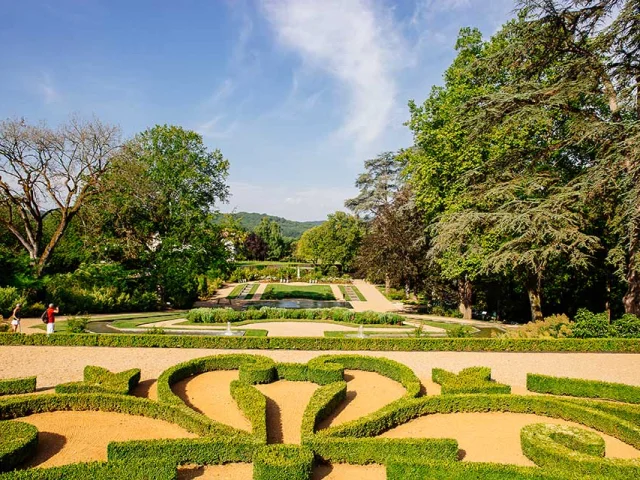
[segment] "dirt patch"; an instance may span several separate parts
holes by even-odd
[[[315,383],[307,382],[279,381],[269,384],[256,386],[267,398],[267,417],[268,443],[282,443],[299,444],[301,440],[301,429],[303,413],[314,391],[319,387]]]
[[[53,412],[37,414],[17,419],[33,425],[39,430],[38,438],[39,443],[36,455],[24,467],[48,467],[80,462],[107,460],[107,445],[112,441],[182,438],[195,438],[195,435],[174,424],[160,420],[109,412],[83,411],[72,411],[68,412]]]
[[[194,479],[209,480],[252,480],[253,476],[253,465],[242,463],[230,463],[232,464],[204,466],[186,466],[178,468],[178,480],[190,480]]]
[[[544,423],[570,425],[587,428],[572,422],[529,414],[503,413],[485,413],[432,414],[418,418],[384,433],[380,437],[393,438],[453,438],[458,441],[463,461],[476,462],[491,462],[529,466],[535,465],[523,455],[520,445],[520,431],[524,426],[534,423]],[[607,457],[616,458],[640,458],[640,451],[616,438],[597,432],[605,439]]]
[[[345,370],[345,379],[347,383],[347,400],[340,405],[336,412],[318,425],[320,429],[341,424],[367,415],[402,397],[407,392],[401,384],[377,373],[353,370]]]
[[[230,383],[239,378],[239,373],[236,369],[229,371],[216,371],[203,373],[178,382],[172,386],[172,390],[192,408],[212,419],[239,429],[251,431],[251,425],[238,407],[230,392]]]
[[[334,464],[332,465],[320,465],[314,468],[313,476],[313,480],[386,480],[386,468],[381,465],[366,465],[362,466],[343,464]]]

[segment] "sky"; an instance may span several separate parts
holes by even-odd
[[[219,148],[231,164],[228,181],[232,196],[220,210],[266,213],[296,220],[321,220],[336,210],[343,210],[344,200],[358,194],[353,184],[366,159],[412,145],[411,133],[406,126],[409,99],[422,103],[434,85],[442,85],[442,75],[455,56],[454,45],[460,27],[478,27],[487,38],[513,15],[514,0],[158,0],[0,0],[0,119],[17,117],[54,126],[77,114],[120,125],[126,138],[157,124],[172,124],[200,132],[208,148]]]

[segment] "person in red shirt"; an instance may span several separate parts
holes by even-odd
[[[59,308],[55,307],[53,303],[51,303],[50,305],[49,303],[49,307],[47,310],[47,335],[54,333],[55,315],[55,314],[59,313]]]

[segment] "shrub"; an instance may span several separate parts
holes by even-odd
[[[87,325],[89,321],[88,317],[72,317],[67,318],[67,330],[72,333],[84,333]]]
[[[516,329],[510,330],[499,336],[503,338],[567,338],[572,336],[572,324],[568,316],[555,314],[545,318],[541,321],[530,322],[523,326]]]
[[[310,480],[312,472],[314,457],[313,453],[308,447],[297,445],[277,444],[263,446],[255,453],[253,461],[254,467],[253,480]]]
[[[277,363],[276,366],[277,377],[279,380],[298,381],[308,381],[308,368],[306,364],[292,363]]]
[[[10,470],[14,468],[30,457],[35,453],[38,443],[38,431],[36,427],[30,424],[22,422],[6,421],[0,421],[0,437],[2,440],[0,443],[0,472]]]
[[[613,322],[612,327],[614,337],[625,338],[640,338],[640,317],[632,314],[624,314],[621,318]]]
[[[125,395],[129,394],[131,390],[135,388],[139,382],[140,378],[140,369],[132,369],[117,373],[113,373],[106,369],[96,366],[86,366],[84,370],[84,381],[59,384],[55,388],[56,393],[96,393],[100,392]]]
[[[329,416],[340,404],[346,400],[347,383],[343,381],[337,382],[328,384],[317,389],[313,394],[305,409],[303,416],[301,428],[303,443],[311,439],[316,430],[316,425]]]
[[[17,303],[25,304],[25,297],[19,292],[17,288],[9,286],[10,287],[0,287],[0,314],[6,317],[10,316]]]
[[[36,387],[36,379],[35,375],[30,377],[17,378],[9,379],[4,379],[0,380],[0,395],[22,394],[27,393],[31,393],[35,391]]]
[[[497,383],[491,379],[491,369],[487,367],[470,367],[463,370],[457,375],[442,369],[436,368],[432,368],[432,380],[441,385],[441,392],[443,395],[450,394],[477,394],[481,393],[488,394],[509,394],[511,391],[511,387],[503,384]]]
[[[473,328],[467,325],[456,325],[447,331],[447,336],[454,338],[467,338],[472,336],[473,332]]]
[[[556,395],[564,395],[612,400],[630,403],[640,403],[640,387],[622,384],[560,377],[556,377],[534,374],[527,374],[527,389],[533,392],[553,394]]]
[[[607,315],[605,313],[595,314],[585,309],[579,309],[575,317],[575,322],[572,328],[572,336],[576,338],[605,338],[610,336],[612,332]]]
[[[258,442],[266,444],[267,440],[266,397],[257,389],[252,385],[248,385],[238,380],[234,380],[230,386],[230,391],[231,395],[246,418],[250,421],[252,428],[252,433]]]
[[[118,480],[125,478],[129,480],[176,480],[176,464],[159,458],[149,460],[143,459],[137,459],[133,462],[98,462],[80,463],[50,468],[38,468],[15,471],[0,475],[0,479],[5,480]]]

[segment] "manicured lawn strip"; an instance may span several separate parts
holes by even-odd
[[[236,337],[180,335],[128,334],[56,334],[48,336],[41,334],[26,335],[22,334],[0,333],[0,345],[96,346],[113,347],[188,348],[236,349],[325,350],[404,351],[450,351],[473,352],[573,352],[640,353],[640,342],[634,339],[513,339],[491,338],[403,338],[397,339],[379,338],[364,338],[272,337]]]
[[[246,283],[237,284],[234,288],[226,298],[231,299],[236,299],[241,293],[244,289],[246,285]]]
[[[353,291],[357,297],[359,301],[366,301],[366,299],[362,293],[360,291],[355,285],[351,285],[351,287]],[[346,301],[347,299],[347,290],[346,286],[342,285],[338,286],[345,299]]]
[[[246,296],[245,299],[247,300],[252,299],[254,295],[258,289],[259,288],[259,284],[255,283],[254,285],[253,283],[249,292]]]
[[[13,378],[0,380],[0,396],[3,395],[19,394],[30,393],[34,392],[36,388],[36,376],[30,376],[32,377]]]
[[[329,285],[320,285],[298,286],[283,284],[269,284],[262,295],[261,299],[268,300],[295,299],[328,300],[336,300]]]
[[[174,313],[148,316],[150,314],[142,314],[134,316],[101,317],[89,317],[89,324],[102,321],[114,319],[110,326],[117,328],[134,328],[143,324],[153,323],[161,321],[177,319],[185,317],[186,311],[179,313]],[[64,319],[60,321],[56,321],[55,328],[57,333],[63,333],[68,331],[67,323]],[[47,328],[43,323],[32,327],[43,331]]]
[[[364,332],[368,337],[379,338],[405,338],[410,337],[415,335],[414,331],[406,329],[403,331],[396,331],[389,329],[388,332],[370,332],[365,329]],[[358,332],[341,331],[324,331],[324,338],[349,338]],[[376,325],[375,328],[379,328]],[[391,327],[390,325],[385,327]],[[429,334],[424,334],[427,336]]]
[[[640,387],[623,384],[561,377],[556,377],[534,374],[527,374],[527,389],[533,392],[580,397],[596,398],[601,399],[614,400],[623,402],[640,404]]]
[[[317,323],[337,325],[345,326],[354,328],[358,328],[362,324],[329,320],[303,319],[272,318],[274,319],[247,320],[232,323],[234,328],[246,325],[250,325],[264,323],[281,323],[285,322],[304,323]],[[371,328],[405,329],[405,330],[410,331],[410,327],[384,324],[370,324]],[[204,324],[200,322],[193,322],[186,320],[186,321],[175,324],[174,327],[184,325],[196,326],[211,325],[219,326],[221,324]],[[170,327],[165,330],[170,330]]]
[[[14,468],[30,457],[35,454],[38,443],[38,431],[36,427],[30,424],[22,422],[14,422],[2,421],[0,424],[0,454],[0,472],[10,470]]]

